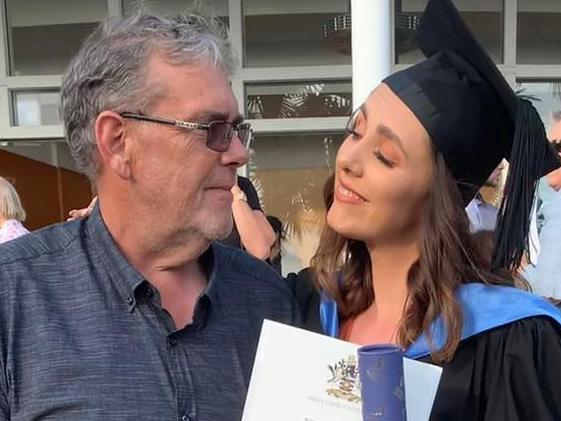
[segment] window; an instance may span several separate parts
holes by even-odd
[[[336,19],[349,13],[349,1],[345,0],[275,0],[243,0],[244,23],[245,35],[244,39],[245,61],[245,67],[261,67],[319,65],[350,64],[350,29],[345,31],[343,44],[348,44],[348,48],[341,49],[337,42],[324,37],[324,27]]]
[[[560,36],[561,26],[561,1],[557,0],[518,0],[517,48],[517,62],[521,64],[561,64],[561,40]]]
[[[45,0],[6,0],[10,60],[9,65],[10,74],[14,76],[25,75],[61,74],[71,59],[79,49],[83,41],[107,14],[107,0],[49,0],[47,8]]]
[[[533,104],[538,111],[543,121],[550,139],[561,139],[561,80],[557,81],[546,81],[542,82],[530,81],[522,81],[518,82],[517,87],[518,92],[531,98]]]
[[[123,10],[124,14],[134,13],[139,7],[143,7],[149,11],[164,15],[174,15],[185,11],[193,7],[194,0],[163,0],[146,2],[141,0],[123,0]],[[216,16],[226,24],[228,24],[228,8],[229,10],[228,0],[205,0],[204,2],[200,2],[203,6],[201,10],[203,13],[207,13],[213,16]]]
[[[60,124],[60,120],[58,112],[59,96],[58,90],[53,90],[49,91],[14,91],[12,94],[14,107],[13,126],[35,126]]]
[[[36,161],[44,163],[54,167],[64,168],[76,172],[78,172],[72,159],[67,145],[63,138],[59,140],[49,141],[26,140],[8,141],[0,141],[0,150]]]
[[[254,119],[295,118],[333,116],[348,116],[351,112],[352,106],[351,81],[310,81],[308,82],[295,82],[260,84],[246,84],[246,100],[247,118]]]
[[[503,63],[503,0],[452,0],[472,32],[496,63]],[[401,64],[409,64],[421,61],[425,57],[414,42],[414,31],[410,29],[416,27],[419,21],[415,20],[422,15],[428,0],[395,0],[395,10],[396,14],[395,29],[396,63]]]
[[[341,134],[306,133],[308,134],[257,134],[253,144],[254,152],[249,165],[251,177],[260,195],[262,205],[266,214],[275,216],[281,220],[285,229],[286,238],[283,245],[283,273],[296,272],[307,266],[317,247],[325,215],[323,199],[323,187],[329,175],[333,170],[336,154],[343,139]]]

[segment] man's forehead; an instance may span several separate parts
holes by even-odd
[[[202,121],[223,120],[233,121],[239,118],[238,104],[232,90],[228,77],[223,70],[212,63],[183,64],[175,65],[164,59],[159,54],[151,58],[149,65],[147,77],[148,86],[158,87],[160,104],[172,106],[181,114],[173,117],[178,118],[197,118]]]

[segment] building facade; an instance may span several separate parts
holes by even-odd
[[[342,142],[345,123],[352,108],[351,33],[352,12],[349,0],[203,0],[203,6],[217,15],[228,25],[233,43],[242,64],[231,81],[241,109],[252,123],[256,133],[250,162],[245,170],[254,181],[266,212],[281,219],[285,225],[287,238],[284,245],[283,271],[294,271],[306,266],[316,247],[324,214],[322,188],[326,178],[332,169],[338,145]],[[30,215],[31,229],[61,220],[69,208],[86,204],[90,193],[87,181],[78,175],[69,156],[57,111],[61,74],[86,35],[105,17],[132,14],[139,6],[138,0],[2,0],[0,26],[0,174],[10,177],[16,184]],[[547,127],[551,128],[561,109],[561,0],[454,0],[467,22],[513,87],[532,97]],[[392,0],[392,45],[394,69],[403,68],[423,58],[412,39],[410,29],[426,4],[426,0]],[[177,13],[191,6],[192,0],[152,0],[143,2],[148,9],[167,14]],[[53,210],[45,212],[46,202]]]

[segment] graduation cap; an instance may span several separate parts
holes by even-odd
[[[418,44],[427,59],[383,80],[416,116],[428,132],[436,149],[441,153],[460,190],[466,206],[504,157],[510,162],[510,169],[500,210],[495,234],[494,269],[514,269],[519,265],[525,249],[535,191],[539,178],[560,166],[559,158],[547,139],[545,129],[537,112],[530,102],[517,96],[503,77],[489,56],[475,39],[450,0],[429,0],[416,35]]]

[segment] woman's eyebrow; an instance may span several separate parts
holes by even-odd
[[[410,158],[404,147],[401,138],[387,126],[383,124],[378,124],[376,131],[378,134],[386,138],[394,143],[404,154],[408,158]]]

